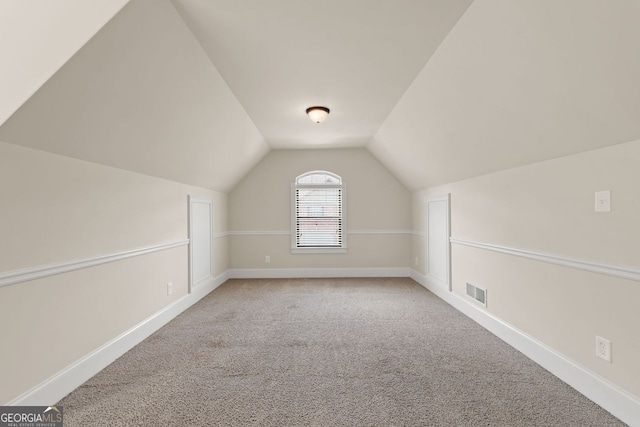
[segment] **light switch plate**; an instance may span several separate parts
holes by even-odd
[[[610,191],[608,190],[606,191],[599,191],[595,193],[595,212],[611,212],[611,204]]]

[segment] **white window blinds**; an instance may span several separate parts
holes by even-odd
[[[342,190],[338,188],[297,188],[296,193],[296,215],[297,223],[296,227],[297,247],[342,247]]]
[[[294,248],[301,249],[308,248],[329,249],[333,248],[340,249],[345,247],[344,236],[344,211],[343,207],[344,187],[339,176],[326,172],[310,172],[297,178],[293,190],[293,214],[295,239],[292,243]]]

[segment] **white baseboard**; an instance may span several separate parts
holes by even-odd
[[[229,278],[234,279],[275,278],[330,278],[383,277],[410,277],[410,269],[402,267],[392,268],[319,268],[315,269],[305,268],[238,269],[233,269],[229,270]]]
[[[631,426],[640,426],[640,399],[568,358],[500,319],[481,308],[466,301],[457,295],[430,281],[427,277],[412,269],[410,277],[430,291],[522,353],[549,371],[557,377],[618,418]]]
[[[57,402],[132,348],[211,292],[229,278],[228,271],[201,284],[194,288],[191,294],[187,294],[115,338],[70,365],[48,379],[7,403],[12,406],[48,406]]]

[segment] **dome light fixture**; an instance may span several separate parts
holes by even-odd
[[[307,114],[312,121],[316,123],[320,123],[324,121],[327,117],[330,111],[329,108],[320,106],[314,106],[306,109]]]

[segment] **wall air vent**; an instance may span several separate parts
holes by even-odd
[[[468,296],[469,296],[485,307],[487,306],[487,291],[485,288],[481,288],[473,284],[467,283],[466,286],[466,292]]]
[[[466,283],[466,291],[467,295],[473,298],[475,298],[475,286],[469,283]]]

